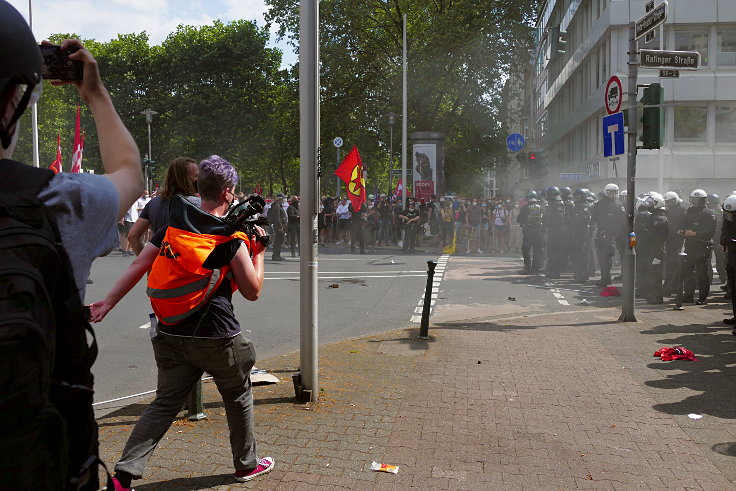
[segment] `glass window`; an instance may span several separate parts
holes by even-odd
[[[680,143],[686,143],[690,142],[701,143],[705,142],[706,131],[707,109],[705,106],[676,106],[674,109],[674,141]]]
[[[715,122],[715,139],[716,143],[729,143],[736,144],[736,106],[723,106],[719,107],[716,107]]]
[[[692,29],[688,30],[675,30],[675,50],[682,51],[698,51],[701,55],[701,67],[707,68],[709,63],[708,52],[708,39],[709,29]]]
[[[717,31],[717,66],[732,66],[736,65],[736,29],[725,29]]]

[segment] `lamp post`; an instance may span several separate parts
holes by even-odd
[[[390,127],[390,163],[389,186],[389,190],[387,194],[390,198],[391,193],[393,189],[392,181],[393,175],[393,128],[397,119],[398,115],[392,112],[387,114],[389,127]]]
[[[151,126],[153,115],[159,114],[157,112],[152,110],[149,108],[139,114],[146,115],[146,119],[148,130],[148,154],[147,158],[150,160],[153,160],[151,140]],[[150,178],[147,164],[145,167],[145,178],[146,190],[150,192],[149,185],[149,178]]]

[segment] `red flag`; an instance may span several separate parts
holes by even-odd
[[[84,140],[82,133],[81,135],[80,115],[81,109],[78,104],[76,115],[76,121],[74,139],[74,143],[71,170],[72,173],[77,173],[81,172],[81,168]]]
[[[362,205],[366,200],[365,182],[363,172],[363,164],[356,146],[354,146],[334,173],[337,176],[346,183],[346,189],[348,197],[352,204],[354,210],[359,211]]]
[[[49,168],[55,172],[53,173],[58,173],[62,171],[62,159],[60,139],[60,131],[57,137],[57,153],[56,160],[51,164]]]

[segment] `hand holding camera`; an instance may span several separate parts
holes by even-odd
[[[44,40],[39,47],[44,58],[43,73],[43,78],[49,80],[53,86],[73,84],[77,89],[81,97],[89,105],[90,99],[105,93],[105,89],[102,83],[97,62],[91,54],[84,47],[80,40],[74,39],[66,39],[59,45],[54,45]]]

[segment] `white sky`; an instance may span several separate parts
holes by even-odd
[[[33,30],[36,37],[39,41],[54,33],[76,33],[83,37],[103,41],[115,38],[120,34],[147,32],[152,45],[160,44],[179,24],[199,26],[209,24],[216,19],[226,22],[240,19],[255,20],[260,27],[265,24],[263,16],[268,9],[262,0],[57,0],[32,0]],[[297,57],[285,41],[276,43],[273,33],[269,46],[281,48],[283,55],[283,67],[289,66],[297,62]],[[29,0],[8,0],[28,20]],[[272,34],[276,26],[272,26]]]

